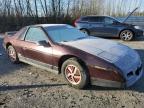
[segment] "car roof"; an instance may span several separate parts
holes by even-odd
[[[110,17],[112,16],[100,15],[102,16],[96,15],[88,15],[86,16],[81,16],[82,18],[85,17]]]
[[[29,27],[33,27],[31,26],[38,27],[46,27],[59,26],[67,26],[67,24],[38,24],[34,25],[30,25]]]

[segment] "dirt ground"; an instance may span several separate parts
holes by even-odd
[[[144,106],[144,77],[143,77],[133,86],[129,88],[125,89],[104,88],[100,87],[93,86],[91,87],[86,90],[79,90],[72,88],[67,85],[63,79],[63,77],[37,68],[32,66],[21,63],[16,65],[11,63],[10,62],[7,57],[2,46],[2,38],[0,38],[0,108],[143,108]],[[127,45],[134,49],[136,49],[141,57],[141,58],[143,62],[143,68],[144,66],[144,38],[142,37],[140,38],[130,42],[123,42],[119,40],[115,39],[114,40]]]

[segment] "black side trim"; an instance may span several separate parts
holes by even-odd
[[[28,58],[24,57],[19,54],[18,53],[19,60],[25,63],[35,66],[48,71],[58,74],[59,72],[58,71],[58,67],[54,66],[44,63],[38,61]]]

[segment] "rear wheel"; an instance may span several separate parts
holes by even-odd
[[[120,38],[125,41],[129,41],[133,39],[134,35],[132,31],[128,30],[123,30],[120,34]]]
[[[67,60],[63,63],[61,70],[62,73],[63,71],[63,75],[65,79],[68,83],[69,85],[76,88],[81,89],[87,86],[87,85],[89,81],[89,79],[88,81],[89,77],[87,71],[84,67],[85,66],[82,66],[76,58],[71,58]]]
[[[11,44],[10,47],[9,45],[7,49],[8,57],[9,57],[11,62],[14,63],[18,63],[19,61],[16,50],[14,48]]]
[[[79,30],[87,35],[89,35],[89,34],[88,30],[84,29]]]

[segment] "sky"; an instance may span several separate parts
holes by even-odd
[[[144,0],[103,0],[107,3],[106,4],[110,3],[114,5],[116,6],[114,7],[118,7],[118,5],[122,7],[122,11],[127,12],[129,12],[133,10],[134,8],[138,7],[140,8],[136,11],[140,11],[140,12],[144,11]]]

